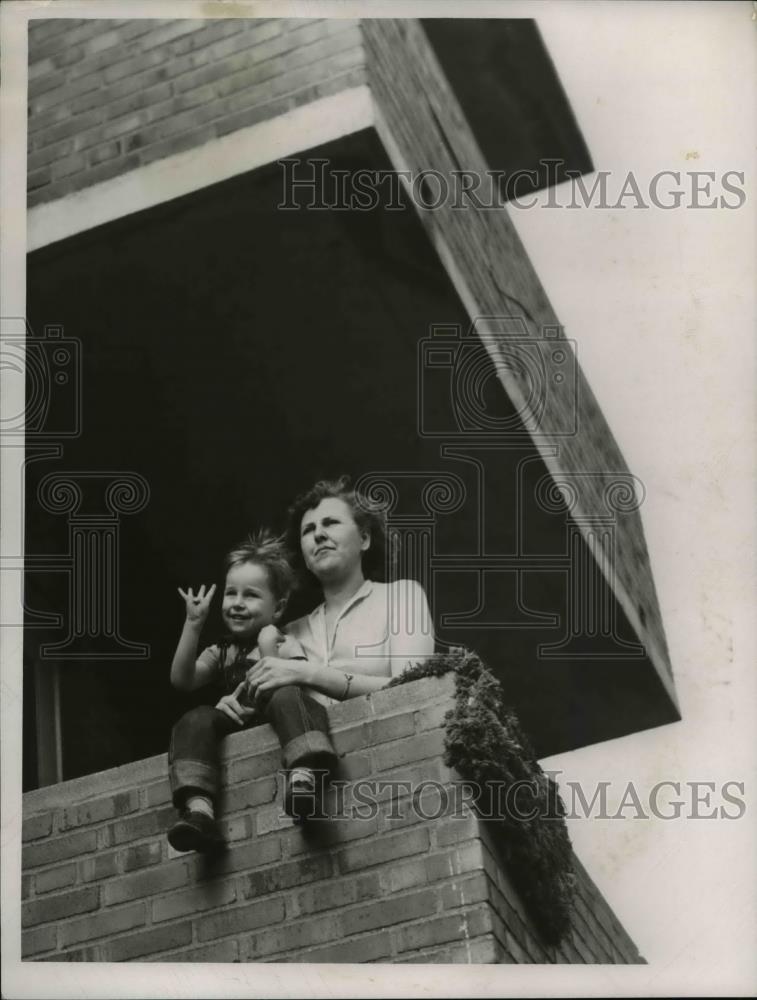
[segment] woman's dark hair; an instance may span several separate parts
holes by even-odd
[[[266,529],[262,529],[254,535],[250,535],[225,555],[224,568],[226,573],[235,566],[247,563],[257,564],[266,570],[272,592],[277,600],[289,598],[294,582],[294,570],[289,560],[284,536],[276,536]]]
[[[288,510],[288,521],[284,536],[289,553],[289,561],[302,582],[318,583],[315,577],[306,567],[301,548],[301,526],[303,517],[306,512],[317,507],[323,499],[336,498],[347,504],[360,531],[370,533],[370,547],[362,554],[362,571],[367,579],[384,580],[390,575],[387,554],[385,518],[381,509],[364,495],[354,489],[348,476],[343,476],[335,480],[322,480],[317,482],[306,492],[298,496]]]

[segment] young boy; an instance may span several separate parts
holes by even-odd
[[[197,653],[199,639],[216,588],[179,591],[186,603],[186,619],[171,667],[171,684],[188,692],[216,680],[221,682],[226,692],[214,708],[203,705],[186,713],[173,728],[169,756],[169,772],[173,801],[181,816],[168,832],[168,840],[177,851],[213,852],[225,847],[215,815],[220,789],[220,742],[227,734],[270,720],[280,737],[286,762],[289,747],[303,748],[328,757],[334,754],[323,709],[298,687],[278,688],[277,696],[254,707],[247,700],[247,673],[261,656],[275,656],[282,659],[305,658],[299,643],[291,637],[283,637],[274,626],[285,608],[292,584],[292,571],[280,540],[264,532],[228,553],[221,615],[228,633],[221,642]],[[289,752],[290,780],[299,763]]]

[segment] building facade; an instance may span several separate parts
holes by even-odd
[[[160,747],[181,704],[167,686],[167,668],[178,625],[165,600],[179,582],[203,574],[249,525],[275,522],[291,496],[324,470],[353,472],[372,496],[385,498],[390,527],[404,543],[403,569],[428,589],[439,643],[477,648],[498,676],[542,757],[678,719],[672,674],[642,527],[643,485],[630,473],[580,368],[576,340],[566,337],[504,205],[508,199],[593,169],[587,149],[533,22],[220,18],[204,20],[39,19],[29,22],[27,338],[53,366],[62,342],[72,362],[67,390],[26,429],[25,810],[28,817],[28,955],[96,960],[183,956],[196,960],[349,960],[332,940],[341,924],[313,919],[303,871],[341,876],[331,906],[351,905],[366,931],[355,943],[361,961],[403,961],[405,939],[414,961],[637,961],[637,953],[587,880],[571,948],[560,955],[537,942],[506,888],[506,864],[488,861],[484,826],[471,817],[469,866],[441,856],[447,834],[440,819],[413,832],[418,848],[402,888],[394,878],[390,826],[377,825],[370,846],[386,861],[376,870],[355,848],[332,845],[326,861],[269,836],[263,862],[241,846],[224,878],[192,887],[192,864],[163,854],[156,827],[166,811]],[[230,748],[230,772],[248,775],[229,829],[241,842],[269,818],[245,789],[269,788],[274,771],[245,771],[254,752],[240,736]],[[397,765],[419,732],[412,712],[398,722]],[[248,930],[293,917],[300,937]],[[277,887],[266,903],[244,904],[260,880]],[[390,929],[394,912],[415,922],[407,939]],[[256,460],[238,462],[237,439]],[[148,690],[155,710],[139,711]],[[361,767],[377,766],[367,747]],[[428,873],[450,863],[438,882]]]

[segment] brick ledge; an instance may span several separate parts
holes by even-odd
[[[24,793],[24,813],[27,817],[49,809],[80,803],[107,793],[127,789],[137,788],[166,777],[168,772],[167,753],[154,756]],[[331,730],[336,733],[359,722],[404,712],[409,705],[431,699],[449,697],[454,689],[454,678],[449,675],[439,678],[425,678],[408,684],[356,698],[332,707],[328,711]],[[278,740],[271,726],[265,725],[233,735],[224,740],[222,755],[224,763],[236,758],[245,757],[278,746]],[[170,725],[166,725],[166,745],[170,735]]]

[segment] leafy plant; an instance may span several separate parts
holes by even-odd
[[[424,663],[409,668],[389,683],[393,686],[424,678],[454,672],[456,689],[455,705],[445,719],[445,763],[478,788],[477,807],[494,829],[510,877],[546,943],[557,944],[568,929],[575,882],[571,845],[564,817],[565,810],[556,785],[542,770],[513,710],[505,704],[500,683],[476,654],[462,648],[447,654],[437,654]]]

